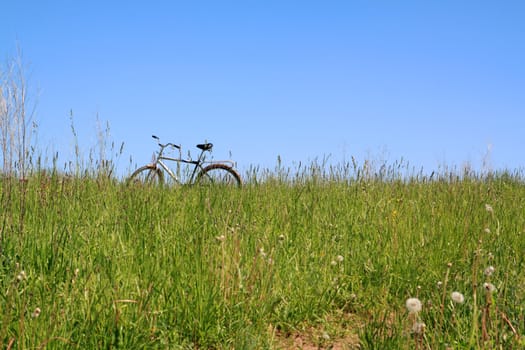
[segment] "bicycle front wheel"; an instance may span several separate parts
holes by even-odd
[[[202,169],[202,170],[197,176],[195,183],[201,185],[215,185],[237,187],[241,187],[242,183],[240,175],[235,171],[232,167],[225,164],[211,164]]]
[[[135,184],[162,185],[164,182],[164,178],[163,173],[160,169],[153,165],[147,165],[139,168],[134,172],[132,174],[127,180],[128,184]]]

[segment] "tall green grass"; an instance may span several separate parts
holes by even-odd
[[[482,349],[487,348],[504,349],[525,347],[525,188],[522,175],[505,173],[487,176],[455,175],[399,177],[395,170],[380,175],[346,166],[325,171],[315,164],[293,173],[279,168],[265,173],[251,172],[242,189],[187,187],[162,188],[129,186],[103,176],[67,176],[39,172],[22,182],[7,177],[0,180],[0,251],[0,348],[25,348],[218,349],[276,349],[296,346],[298,337],[304,346],[374,349]],[[404,301],[413,297],[423,302],[421,312],[408,313]],[[463,303],[452,302],[450,295],[454,290],[463,294]],[[497,290],[488,293],[483,283],[491,283]],[[495,271],[489,276],[483,273],[491,265]]]

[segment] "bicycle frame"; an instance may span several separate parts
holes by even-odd
[[[171,143],[161,144],[158,137],[153,136],[157,141],[160,148],[151,165],[158,166],[165,170],[172,179],[182,185],[182,181],[180,177],[180,169],[178,169],[176,175],[173,171],[164,161],[173,161],[179,163],[190,164],[194,165],[193,169],[189,177],[187,182],[191,184],[194,180],[199,171],[203,171],[203,164],[211,164],[226,163],[232,167],[234,166],[234,162],[230,160],[220,161],[205,161],[206,156],[204,152],[211,152],[211,149],[202,149],[197,160],[187,159],[183,159],[181,153],[181,146]],[[179,150],[179,157],[177,158],[163,155],[164,151],[167,147],[172,147]]]

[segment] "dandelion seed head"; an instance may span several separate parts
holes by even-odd
[[[39,317],[40,313],[41,315],[41,309],[38,307],[36,308],[35,309],[31,315],[32,318],[36,318]]]
[[[415,334],[423,334],[425,330],[426,326],[425,323],[421,322],[416,322],[413,324],[412,331]]]
[[[459,292],[455,291],[451,293],[451,298],[455,303],[462,304],[464,302],[465,298],[463,294]]]
[[[496,288],[492,283],[487,282],[486,281],[483,285],[484,288],[487,292],[492,293],[496,292],[497,289]]]
[[[484,270],[484,274],[487,276],[492,276],[495,271],[495,268],[493,266],[489,266]]]
[[[422,304],[420,300],[417,298],[408,298],[406,301],[406,307],[410,313],[416,313],[420,312],[422,308]]]

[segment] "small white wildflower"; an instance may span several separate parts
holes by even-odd
[[[339,255],[336,257],[336,261],[340,263],[344,261],[344,257],[341,255]]]
[[[406,307],[410,313],[417,313],[421,311],[422,307],[421,301],[417,298],[408,298],[406,301]]]
[[[483,285],[484,288],[487,292],[492,293],[496,292],[497,289],[496,288],[492,283],[487,282],[486,281]]]
[[[421,322],[418,321],[413,324],[412,331],[415,334],[423,334],[425,330],[426,326],[425,323]]]
[[[464,302],[465,298],[463,294],[459,292],[455,291],[451,293],[451,298],[455,303],[462,304]]]
[[[442,281],[438,281],[437,284],[437,288],[440,289],[442,288],[443,284],[443,282]]]
[[[36,308],[35,309],[31,315],[32,318],[36,318],[39,317],[40,313],[41,315],[41,309],[38,307]]]
[[[490,213],[493,214],[493,207],[491,205],[487,204],[485,204],[485,210]]]
[[[489,229],[488,227],[484,229],[484,232],[488,234],[492,233],[491,232],[490,227]]]
[[[327,332],[323,332],[322,337],[324,340],[330,340],[330,337],[328,333]]]
[[[332,260],[330,264],[333,266],[336,266],[338,263],[334,260]]]
[[[493,266],[489,266],[484,270],[484,274],[487,276],[491,276],[495,272],[495,268]]]
[[[217,236],[215,237],[217,241],[222,242],[224,242],[226,238],[225,235],[219,235],[221,236]]]

